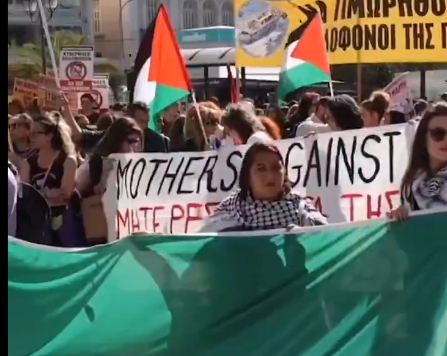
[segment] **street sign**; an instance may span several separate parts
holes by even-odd
[[[87,92],[91,90],[93,86],[94,66],[94,49],[90,46],[81,46],[77,47],[63,47],[60,54],[59,72],[60,76],[60,83],[62,91],[75,92]]]

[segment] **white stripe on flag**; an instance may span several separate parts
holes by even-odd
[[[139,73],[136,82],[134,90],[134,102],[138,101],[146,103],[149,107],[155,97],[156,83],[154,82],[149,82],[150,58],[148,58]]]

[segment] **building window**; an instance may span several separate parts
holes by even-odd
[[[222,14],[221,19],[222,25],[227,26],[234,26],[234,15],[232,3],[229,1],[227,1],[223,3],[222,8]]]
[[[213,0],[206,0],[203,4],[203,26],[206,27],[213,26],[217,25],[217,11],[218,13],[217,8]]]
[[[197,28],[198,26],[198,6],[196,1],[194,0],[186,0],[183,4],[183,28],[186,29]]]
[[[99,0],[94,0],[93,3],[93,8],[94,26],[94,30],[95,34],[97,34],[101,33],[101,20],[100,5]]]
[[[146,23],[150,24],[156,17],[158,13],[158,11],[159,5],[160,5],[158,0],[147,0],[147,16],[148,22]]]

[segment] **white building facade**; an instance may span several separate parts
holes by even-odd
[[[156,15],[160,4],[164,4],[168,10],[174,30],[178,31],[195,28],[218,26],[234,26],[234,13],[232,0],[130,0],[126,6],[129,10],[122,12],[126,14],[123,18],[124,37],[132,39],[126,43],[125,50],[128,57],[128,65],[132,64],[141,42],[147,28]],[[126,0],[122,0],[124,4]]]
[[[48,24],[51,31],[57,31],[61,30],[70,31],[84,36],[89,43],[93,43],[93,16],[92,0],[58,0],[56,8],[51,17],[48,10],[47,13]],[[29,2],[28,0],[8,0],[8,45],[22,45],[25,43],[40,43],[40,31],[38,30],[40,25],[38,13],[35,13],[31,18],[26,6]],[[48,0],[42,0],[44,5],[48,5]]]

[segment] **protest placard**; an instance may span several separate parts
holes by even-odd
[[[94,72],[94,49],[90,46],[81,46],[77,47],[63,47],[60,54],[59,74],[60,80],[60,85],[62,90],[65,91],[83,92],[90,91],[92,88]]]
[[[404,73],[397,77],[389,84],[383,89],[386,92],[390,95],[390,110],[393,110],[401,112],[406,115],[412,115],[414,112],[414,107],[411,95],[411,93],[408,81],[408,73]]]
[[[319,135],[315,138],[276,141],[285,160],[286,169],[294,191],[312,198],[316,207],[326,215],[331,223],[369,219],[384,216],[386,212],[398,205],[400,200],[399,189],[408,158],[408,151],[414,135],[414,125],[405,124],[369,129],[356,130]],[[238,175],[242,158],[247,146],[223,148],[219,151],[164,154],[147,154],[113,155],[116,162],[115,169],[110,175],[104,201],[111,239],[142,231],[162,233],[175,233],[196,232],[203,224],[203,219],[212,213],[214,208],[238,186]]]
[[[97,104],[97,109],[102,110],[109,110],[109,78],[108,74],[95,74],[93,78],[92,90],[85,92],[91,94]],[[77,105],[80,110],[81,107],[81,96],[86,93],[79,93],[78,96]]]
[[[13,93],[14,98],[19,100],[26,106],[31,105],[34,99],[37,99],[39,105],[42,105],[45,99],[45,93],[39,85],[38,83],[31,81],[18,78],[15,78],[14,82]]]

